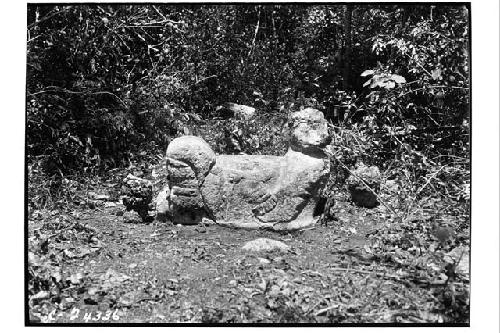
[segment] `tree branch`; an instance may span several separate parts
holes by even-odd
[[[52,13],[48,14],[44,17],[37,21],[27,26],[29,27],[26,28],[30,29],[34,27],[42,22],[47,20],[59,14],[66,12],[73,7],[71,6],[67,6],[69,7],[66,7],[62,10],[56,11]]]
[[[456,89],[469,90],[469,87],[448,86],[445,85],[437,85],[433,86],[430,86],[418,88],[408,91],[398,96],[398,98],[402,97],[409,94],[419,91],[436,88],[451,89]]]
[[[126,107],[127,106],[124,102],[123,100],[113,93],[106,91],[88,92],[73,91],[63,88],[53,86],[49,86],[47,90],[44,90],[33,93],[28,93],[29,96],[34,96],[40,94],[46,93],[61,92],[70,94],[91,95],[98,95],[105,94],[110,95],[116,98],[122,105]]]
[[[200,79],[195,82],[194,85],[197,85],[204,81],[208,80],[209,79],[217,77],[217,75],[213,75],[203,78]]]
[[[261,12],[259,8],[258,19],[258,21],[255,29],[254,36],[252,43],[252,45],[249,52],[248,56],[249,58],[254,49],[255,45],[256,39],[258,32],[260,24],[260,16]]]

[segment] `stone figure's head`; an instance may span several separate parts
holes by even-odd
[[[326,146],[330,143],[330,138],[328,132],[328,127],[326,119],[321,111],[312,108],[308,108],[294,113],[291,116],[290,124],[291,128],[291,137],[290,146],[292,150],[307,153],[313,153],[321,151]]]

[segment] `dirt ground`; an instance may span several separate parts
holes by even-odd
[[[389,221],[384,206],[373,209],[358,208],[342,198],[336,205],[336,219],[327,224],[318,224],[307,230],[283,233],[267,231],[234,229],[213,225],[181,226],[157,222],[146,224],[124,223],[120,206],[108,207],[101,206],[74,211],[63,219],[69,227],[61,230],[61,215],[56,212],[35,215],[29,222],[30,235],[52,228],[52,235],[43,244],[30,242],[30,266],[42,289],[45,275],[51,286],[49,294],[41,292],[29,298],[31,323],[302,323],[404,323],[419,324],[432,323],[463,324],[468,322],[468,222],[462,221],[454,239],[441,245],[432,237],[428,220]],[[241,248],[246,242],[261,237],[280,240],[291,247],[288,252],[247,252]],[[456,262],[454,274],[449,274],[446,258]],[[34,254],[45,245],[44,256]]]

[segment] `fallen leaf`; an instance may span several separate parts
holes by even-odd
[[[39,292],[30,298],[35,299],[46,299],[50,297],[50,293],[47,291],[39,291]]]
[[[79,273],[73,274],[68,278],[66,279],[69,280],[72,284],[76,285],[80,283],[83,278],[83,277],[82,273],[78,272]]]

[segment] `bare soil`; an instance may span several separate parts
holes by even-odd
[[[31,242],[29,251],[45,253],[29,263],[34,269],[33,275],[43,282],[42,267],[48,267],[45,274],[54,286],[48,295],[29,296],[30,322],[35,323],[331,323],[452,323],[468,323],[468,269],[463,264],[468,258],[468,221],[457,222],[457,234],[444,245],[433,238],[429,220],[389,221],[384,208],[367,209],[354,206],[341,198],[336,205],[336,219],[326,224],[318,224],[307,230],[283,233],[267,231],[234,229],[215,225],[180,226],[157,222],[142,224],[124,223],[120,206],[76,210],[67,215],[55,212],[39,214],[29,221],[30,234],[53,229],[52,236],[43,244]],[[248,252],[241,249],[244,244],[259,237],[266,237],[284,242],[292,248],[287,252]],[[459,249],[465,253],[450,273],[443,258],[456,258]],[[64,222],[71,227],[62,230]]]

